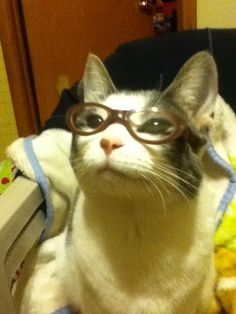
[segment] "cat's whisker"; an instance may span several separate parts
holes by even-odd
[[[188,172],[170,165],[171,164],[167,164],[165,160],[161,161],[159,157],[158,159],[154,159],[154,161],[153,166],[157,167],[157,171],[158,170],[164,169],[162,170],[167,171],[169,170],[169,173],[173,176],[177,176],[175,177],[188,185],[191,185],[193,189],[196,189],[196,187],[189,182],[182,178],[184,177],[180,176],[183,175],[188,178],[189,178],[189,180],[195,179],[195,176],[192,174]]]
[[[190,209],[190,207],[188,197],[186,196],[186,192],[188,192],[187,190],[182,187],[182,189],[181,189],[173,182],[172,181],[170,178],[164,177],[163,178],[164,182],[165,181],[180,193],[187,204]]]
[[[172,176],[175,176],[175,178],[181,181],[190,187],[194,190],[197,188],[189,182],[178,175],[178,173],[181,174],[185,175],[186,177],[190,179],[194,179],[195,178],[194,175],[191,174],[185,171],[170,165],[166,163],[166,162],[163,158],[163,162],[162,159],[159,157],[153,160],[157,162],[154,162],[151,166],[151,168],[153,168],[157,170],[157,171],[162,170],[166,172],[169,170],[171,170],[167,172]],[[137,158],[136,160],[140,161],[142,164],[142,165],[146,166],[145,169],[150,167],[150,164],[148,163],[144,163],[142,159]]]
[[[194,186],[183,179],[184,180],[181,180],[182,179],[177,177],[170,175],[172,174],[167,174],[165,171],[164,174],[163,178],[164,180],[167,179],[177,186],[176,179],[180,180],[181,181],[183,181],[181,182],[185,184],[183,185],[184,184],[180,184],[181,190],[189,195],[192,195],[193,193],[193,188],[195,191],[196,187],[194,187]]]
[[[159,186],[160,184],[162,188],[167,192],[169,192],[161,177],[157,174],[156,173],[149,170],[148,173],[152,175],[151,178],[151,179],[155,181],[155,185],[157,183]]]
[[[165,169],[158,166],[156,167],[155,165],[154,169],[159,171],[159,176],[160,174],[163,180],[167,179],[173,183],[174,184],[176,184],[177,180],[181,181],[182,182],[186,184],[184,185],[191,187],[191,189],[195,189],[197,188],[190,183],[184,179],[180,177],[172,172],[170,172]],[[189,193],[190,192],[185,186],[181,185],[181,188],[185,191]]]
[[[152,178],[155,177],[157,179],[158,174],[154,172],[153,173],[151,169],[150,168],[150,164],[143,162],[143,160],[138,158],[136,158],[136,161],[140,161],[140,163],[136,163],[136,167],[137,166],[142,169],[145,173],[148,172],[150,174],[152,174]],[[169,193],[169,191],[166,186],[165,184],[164,186],[163,180],[159,179],[158,183],[161,184],[164,190]]]
[[[177,174],[171,171],[167,171],[169,170],[159,165],[155,165],[154,167],[159,171],[161,171],[166,174],[169,175],[169,176],[181,181],[182,182],[187,186],[189,186],[191,189],[196,190],[196,187],[192,184],[186,180],[181,177]]]
[[[159,179],[158,182],[159,183],[160,178],[162,182],[166,182],[167,183],[181,194],[183,198],[188,205],[189,206],[190,206],[189,203],[188,199],[185,193],[185,192],[189,192],[185,189],[187,191],[183,191],[184,187],[183,186],[181,190],[173,181],[172,181],[170,177],[168,178],[165,176],[163,176],[159,173],[154,172],[150,170],[148,171],[151,175],[152,173],[152,179],[155,180],[158,178]]]
[[[185,171],[174,166],[167,163],[165,159],[158,157],[159,158],[154,158],[154,164],[157,164],[165,167],[171,169],[169,170],[173,170],[177,172],[188,176],[194,178],[194,176],[186,171]]]
[[[164,169],[167,169],[173,172],[175,172],[179,174],[182,174],[190,178],[194,178],[194,175],[188,172],[178,168],[170,165],[171,164],[166,163],[166,160],[165,162],[161,162],[158,160],[157,159],[155,163],[154,161],[154,165],[160,167]]]
[[[194,178],[194,175],[189,173],[188,172],[178,168],[165,163],[162,163],[162,165],[171,170],[173,170],[180,174],[183,174],[189,177],[190,178]]]

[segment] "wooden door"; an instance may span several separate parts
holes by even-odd
[[[6,3],[4,0],[0,0],[0,4],[5,6],[3,15],[7,15],[7,19],[13,19],[15,23],[10,23],[15,30],[9,34],[9,21],[0,21],[1,35],[11,41],[13,36],[17,36],[19,48],[14,57],[19,60],[17,65],[22,79],[15,84],[16,79],[13,67],[15,61],[8,59],[9,49],[4,45],[5,57],[7,65],[17,122],[20,135],[26,135],[37,131],[50,116],[58,101],[60,92],[64,87],[68,87],[81,77],[88,52],[93,52],[103,59],[109,55],[120,44],[124,42],[153,35],[152,18],[139,12],[139,0],[55,0],[24,0],[20,1],[12,0]],[[19,99],[20,90],[19,83],[24,91],[24,100]],[[178,11],[179,19],[186,20],[186,11],[181,4],[184,14],[183,19]],[[22,111],[28,116],[26,120],[22,121]],[[192,3],[196,0],[188,0],[188,3]],[[195,13],[191,12],[191,20]],[[181,24],[182,29],[187,27]],[[13,94],[17,94],[17,98]]]
[[[137,0],[95,0],[71,0],[61,1],[49,0],[45,1],[31,0],[22,0],[22,6],[29,51],[31,59],[32,71],[35,87],[41,125],[49,117],[56,104],[61,89],[70,85],[81,77],[86,58],[89,51],[95,53],[101,58],[106,58],[121,42],[152,35],[152,30],[151,20],[147,15],[140,14]]]

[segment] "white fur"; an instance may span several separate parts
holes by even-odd
[[[142,91],[144,92],[137,92],[131,93],[133,94],[123,92],[119,93],[119,97],[116,96],[118,95],[110,95],[105,99],[103,103],[107,106],[113,109],[123,110],[121,109],[123,108],[126,110],[131,110],[133,109],[138,110],[142,110],[145,106],[145,105],[147,98],[146,96],[150,93],[146,92]]]

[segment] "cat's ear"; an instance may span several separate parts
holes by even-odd
[[[164,92],[162,97],[177,105],[195,124],[195,126],[199,129],[206,127],[212,122],[210,117],[213,112],[218,92],[218,76],[215,62],[212,56],[206,52],[198,52],[185,63],[169,87]]]
[[[98,57],[93,54],[89,54],[88,57],[84,73],[81,84],[83,91],[84,102],[95,102],[99,103],[111,94],[116,92],[116,89],[103,63]]]

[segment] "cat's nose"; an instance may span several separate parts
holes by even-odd
[[[116,137],[109,137],[105,138],[102,138],[100,141],[100,145],[101,147],[104,151],[106,155],[110,155],[114,150],[119,148],[123,146],[124,144],[120,138]]]

